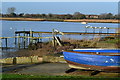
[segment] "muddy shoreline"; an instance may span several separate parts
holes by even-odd
[[[119,47],[115,44],[117,43],[107,43],[103,41],[99,41],[93,44],[94,40],[75,40],[63,39],[61,43],[63,45],[61,46],[60,46],[56,44],[56,45],[54,48],[52,41],[48,42],[42,42],[34,44],[28,46],[28,48],[24,49],[20,49],[16,51],[10,52],[9,50],[7,54],[9,57],[13,57],[13,55],[15,56],[16,54],[16,57],[23,57],[36,56],[43,57],[45,55],[52,55],[56,54],[54,55],[62,54],[63,51],[68,50],[74,49],[77,48],[82,48],[80,49],[85,48],[108,48],[110,49],[117,48]]]

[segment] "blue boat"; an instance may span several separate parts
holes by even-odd
[[[96,70],[101,71],[116,72],[120,72],[120,49],[72,49],[74,50],[65,51],[63,52],[64,58],[67,62],[69,65],[69,67],[79,69],[83,69]]]

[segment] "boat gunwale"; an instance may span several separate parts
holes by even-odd
[[[120,50],[120,49],[116,49],[104,48],[105,49],[101,48],[86,48],[88,49],[84,48],[82,49],[72,49],[75,50]]]
[[[65,52],[69,52],[74,53],[83,54],[96,55],[109,56],[120,56],[120,53],[112,53],[100,52],[99,53],[95,52],[81,52],[69,50],[70,51],[63,51]]]

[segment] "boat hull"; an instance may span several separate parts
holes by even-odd
[[[107,71],[107,72],[120,72],[120,60],[119,59],[120,58],[120,55],[119,54],[114,55],[114,51],[112,53],[113,53],[113,55],[109,55],[107,54],[107,55],[100,55],[100,54],[88,54],[91,53],[92,50],[89,52],[89,50],[86,50],[87,52],[84,53],[84,51],[81,52],[81,51],[79,51],[78,50],[76,51],[74,50],[74,51],[66,51],[62,53],[64,54],[64,58],[67,62],[69,64],[69,67],[71,67],[71,68],[76,68],[76,69],[89,69],[89,70]],[[97,50],[97,52],[100,52],[101,50]],[[95,53],[95,50],[93,52]],[[88,53],[87,55],[86,53]],[[104,51],[103,52],[104,52]],[[106,51],[107,52],[107,51]],[[110,52],[110,51],[109,52]]]

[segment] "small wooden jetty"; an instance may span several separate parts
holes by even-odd
[[[55,41],[61,46],[63,45],[60,43],[60,39],[57,37],[55,36],[58,35],[92,35],[90,34],[97,35],[104,35],[115,36],[119,36],[120,34],[120,33],[100,33],[86,32],[61,32],[57,30],[53,29],[53,31],[52,32],[48,32],[36,31],[15,31],[15,36],[11,37],[0,37],[0,39],[4,39],[5,41],[6,49],[8,46],[8,39],[10,38],[14,38],[15,45],[18,44],[19,49],[20,47],[20,43],[22,38],[23,45],[25,49],[26,43],[26,39],[28,43],[28,45],[32,42],[33,43],[34,42],[35,44],[35,41],[40,42],[42,42],[42,39],[46,39],[44,38],[49,39],[51,38],[53,40],[53,44],[55,47]],[[42,37],[43,34],[52,34],[52,36],[46,37]],[[35,35],[38,35],[38,37],[33,36]]]
[[[78,35],[79,33],[79,35],[86,34],[94,34],[107,35],[120,35],[120,33],[94,33],[90,32],[92,33],[88,32],[90,33],[86,32],[88,33],[84,32],[61,32],[64,34],[74,34]],[[40,33],[43,34],[41,33],[46,34],[52,34],[54,32],[44,32],[32,31],[32,34],[39,33]],[[30,34],[30,31],[16,31],[15,34],[22,34],[20,33]],[[55,33],[59,34],[61,33],[57,32]]]

